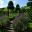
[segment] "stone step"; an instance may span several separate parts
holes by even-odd
[[[14,32],[14,30],[8,30],[8,32]]]
[[[10,28],[8,27],[4,28],[6,29]]]
[[[5,27],[8,28],[10,27]]]
[[[13,23],[13,21],[10,22]]]
[[[9,27],[14,27],[12,25]]]
[[[13,28],[12,24],[10,27],[11,28]]]
[[[14,30],[12,29],[6,29],[9,30]]]
[[[10,26],[13,26],[13,24],[10,24]]]
[[[15,28],[10,28],[8,29],[13,30]]]
[[[12,28],[14,27],[9,27]]]
[[[13,24],[13,22],[10,22],[10,24]]]
[[[9,23],[12,24],[14,23]]]

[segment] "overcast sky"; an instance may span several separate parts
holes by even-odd
[[[29,0],[12,0],[14,4],[15,7],[17,3],[18,4],[21,6],[25,6],[28,1]],[[0,0],[0,8],[5,7],[7,7],[8,3],[10,0]]]

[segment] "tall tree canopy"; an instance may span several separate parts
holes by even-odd
[[[32,21],[32,1],[31,3],[32,0],[28,0],[29,2],[28,1],[27,6],[30,6],[30,9],[28,11],[29,16],[30,20],[29,20],[30,23],[27,23],[29,24],[28,26],[30,27],[28,28],[32,28],[29,26],[30,24],[31,26],[30,22],[31,23]]]
[[[19,11],[20,11],[20,7],[18,3],[16,6],[16,12]]]
[[[27,0],[30,2],[27,3],[27,7],[28,6],[32,7],[32,1],[31,3],[32,0]]]
[[[8,9],[14,9],[14,6],[12,1],[9,1],[8,5]]]
[[[32,8],[32,2],[28,2],[27,5],[27,6],[31,6]]]
[[[12,11],[14,8],[14,6],[12,1],[9,1],[7,9],[8,9],[8,17],[10,13],[14,11]],[[10,12],[9,10],[10,8]]]

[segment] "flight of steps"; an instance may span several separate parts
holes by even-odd
[[[13,19],[9,19],[8,25],[9,27],[6,27],[8,32],[15,32],[13,28],[13,24],[15,24],[17,20],[18,21],[20,18],[23,18],[23,16],[25,16],[24,13],[21,13],[17,15],[14,20]],[[11,22],[9,23],[9,22]],[[12,21],[11,21],[12,20]],[[10,24],[10,25],[9,25]]]
[[[8,30],[6,31],[10,32],[14,32],[13,25],[13,21],[10,21],[10,26]]]

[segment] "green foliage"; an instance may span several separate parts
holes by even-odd
[[[9,1],[8,6],[7,8],[10,9],[12,9],[13,11],[14,7],[13,2],[11,1]]]
[[[27,11],[31,8],[29,7],[25,6],[20,8],[20,13],[28,12]]]
[[[17,16],[19,14],[15,13],[11,13],[10,15],[9,13],[9,18],[12,18]]]
[[[18,22],[14,24],[13,27],[16,32],[20,32],[21,30],[21,21],[16,21]]]
[[[16,11],[14,12],[16,12],[20,11],[20,7],[18,3],[16,6]]]
[[[13,27],[16,32],[22,32],[27,29],[27,25],[29,21],[29,16],[27,12],[26,11],[25,16],[23,16],[20,20],[16,21],[16,22]]]
[[[20,13],[22,13],[26,11],[25,8],[26,7],[22,7],[20,11]]]
[[[6,16],[3,19],[0,19],[0,24],[4,24],[7,23],[8,20],[9,20],[9,18],[14,19],[14,17],[16,17],[18,15],[18,13],[15,13],[19,11],[20,13],[24,13],[26,15],[19,20],[17,21],[16,22],[15,24],[13,24],[13,27],[16,32],[21,32],[28,28],[27,27],[31,28],[32,24],[31,22],[32,22],[32,8],[31,8],[32,7],[32,2],[29,2],[27,3],[27,6],[23,7],[20,8],[19,4],[16,5],[16,8],[14,8],[13,3],[12,1],[9,1],[8,6],[7,8],[3,8],[3,9],[2,8],[0,9],[1,12],[0,12],[0,16],[2,16],[3,15],[3,13],[6,13],[7,12],[8,13],[9,10],[9,17],[8,16]],[[29,7],[28,9],[27,7]],[[7,8],[9,8],[7,9]],[[12,12],[14,12],[12,13]],[[29,24],[27,25],[27,24]],[[31,3],[31,4],[30,4]],[[31,7],[30,6],[31,6]],[[2,11],[3,10],[3,11]],[[24,27],[24,28],[23,28]],[[23,30],[22,30],[23,29]]]
[[[0,16],[4,15],[3,14],[3,11],[0,11]]]
[[[27,6],[31,6],[32,8],[32,2],[28,2],[27,5]]]
[[[4,7],[3,12],[7,12],[8,10],[9,9],[5,8]]]
[[[30,6],[30,9],[28,11],[29,17],[30,19],[28,25],[29,28],[32,28],[32,22],[31,24],[32,20],[32,2],[28,2],[27,5],[28,6]],[[28,0],[31,1],[32,1],[32,0]]]
[[[0,19],[0,24],[6,24],[8,20],[8,16],[7,16],[2,19]]]
[[[32,28],[31,25],[29,23],[32,23],[32,10],[30,9],[27,11],[30,19],[29,18],[28,26],[29,28]],[[30,26],[29,26],[29,25],[30,25]]]
[[[1,8],[0,11],[0,26],[2,24],[6,24],[8,20],[8,16],[3,16],[6,14],[3,14],[7,12],[7,8]]]

